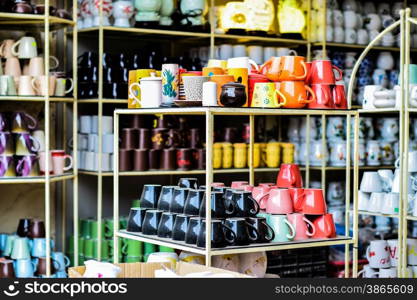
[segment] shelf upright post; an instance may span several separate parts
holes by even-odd
[[[306,160],[305,167],[306,181],[306,185],[307,189],[310,185],[310,159],[311,139],[311,130],[310,126],[311,122],[311,118],[310,114],[307,114],[306,119]],[[300,152],[301,149],[296,149],[296,151],[298,150],[298,156],[302,155],[301,150]],[[301,148],[301,142],[302,144],[301,140],[300,147]]]
[[[78,201],[79,197],[78,192],[78,141],[77,137],[78,127],[78,69],[77,61],[78,53],[78,39],[77,16],[77,9],[78,1],[73,0],[73,19],[75,22],[73,29],[72,52],[72,58],[73,80],[74,85],[73,90],[73,117],[72,121],[73,129],[73,172],[74,176],[73,181],[73,219],[74,251],[74,263],[77,267],[79,263],[79,247],[78,242],[79,230],[79,226]]]
[[[359,113],[356,113],[354,119],[354,134],[353,165],[353,215],[352,217],[353,221],[353,225],[352,229],[353,233],[353,256],[352,277],[357,279],[358,267],[358,196],[359,176],[359,117]],[[345,228],[348,233],[350,229],[350,210],[347,209],[350,202],[350,198],[346,197],[345,201],[346,205],[346,212],[345,221],[347,225]]]
[[[213,59],[215,58],[215,31],[216,27],[215,20],[216,20],[215,13],[216,15],[215,6],[215,2],[214,0],[210,0],[209,14],[210,30],[210,58]]]
[[[321,133],[321,144],[322,149],[321,166],[321,189],[322,187],[324,197],[326,197],[326,170],[327,160],[329,156],[327,149],[326,132],[326,123],[327,119],[325,114],[322,114],[321,119],[321,124],[322,122],[321,128],[322,132]]]
[[[102,229],[102,214],[103,190],[102,156],[102,140],[103,132],[102,128],[103,106],[103,63],[104,41],[103,18],[103,0],[99,0],[99,5],[99,64],[98,62],[99,70],[98,101],[98,147],[97,168],[98,172],[97,181],[97,225],[98,239],[97,260],[101,262],[102,248],[101,246],[102,242],[102,238],[103,234]]]
[[[321,8],[322,10],[323,21],[322,36],[323,39],[322,44],[322,59],[327,59],[327,44],[326,46],[327,38],[327,0],[324,0]]]
[[[213,147],[214,125],[214,117],[213,113],[210,108],[208,108],[205,115],[206,121],[206,249],[206,253],[205,257],[206,261],[206,266],[209,267],[211,266],[211,203],[211,187],[213,180]]]
[[[347,122],[346,131],[346,154],[345,187],[345,235],[350,237],[349,230],[350,229],[349,222],[349,218],[351,190],[351,149],[351,143],[350,139],[351,133],[351,116],[349,113],[346,118],[346,124]],[[350,254],[349,250],[350,246],[349,244],[345,244],[345,278],[349,277],[350,258]]]
[[[46,93],[44,97],[45,123],[45,151],[46,155],[45,164],[45,208],[46,254],[47,261],[46,262],[46,273],[47,277],[51,277],[51,265],[50,261],[51,253],[51,216],[50,212],[51,210],[50,187],[50,169],[51,169],[49,157],[50,153],[50,125],[50,104],[49,93]],[[49,74],[49,65],[50,47],[49,43],[50,33],[50,28],[49,9],[45,9],[44,22],[44,48],[45,74]],[[45,0],[45,7],[49,7],[50,3],[50,0]],[[46,91],[49,91],[49,78],[46,82]]]
[[[113,166],[114,171],[113,178],[113,184],[114,188],[113,195],[113,221],[114,219],[113,226],[114,230],[113,235],[114,244],[113,249],[113,257],[114,263],[119,263],[119,239],[118,235],[120,222],[119,219],[119,115],[117,111],[114,111],[114,136],[113,143],[114,141],[113,147],[114,151],[113,160]]]
[[[254,153],[255,133],[254,135],[255,127],[255,115],[251,114],[249,117],[250,138],[249,147],[249,163],[248,161],[249,166],[249,170],[250,174],[249,179],[249,184],[253,186],[255,185],[255,179],[254,160]]]

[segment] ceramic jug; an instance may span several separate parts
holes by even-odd
[[[139,22],[146,22],[159,21],[160,19],[159,11],[160,11],[162,4],[162,0],[136,0],[135,3],[135,7],[138,11],[138,12],[135,17],[135,20]]]
[[[109,18],[112,14],[113,10],[112,0],[103,0],[102,5],[102,25],[105,26],[109,26],[110,24]],[[91,9],[93,16],[93,26],[99,26],[100,24],[100,0],[90,0],[92,1],[91,5]]]

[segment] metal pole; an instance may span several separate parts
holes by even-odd
[[[346,129],[346,155],[345,186],[346,195],[345,196],[345,235],[350,237],[349,230],[349,221],[350,201],[350,197],[351,189],[350,191],[351,168],[351,156],[350,158],[351,150],[350,138],[351,130],[351,115],[349,114],[346,119],[347,124]],[[345,278],[349,277],[350,257],[349,244],[345,244]]]
[[[212,112],[208,109],[205,114],[206,120],[206,174],[206,250],[206,266],[209,267],[211,266],[211,204],[211,185],[213,181],[213,146],[214,124],[214,117]]]
[[[305,168],[306,168],[305,172],[306,176],[306,187],[308,188],[310,185],[310,160],[311,140],[311,117],[312,116],[308,115],[306,117],[307,126],[306,124],[306,163]],[[300,151],[299,150],[299,156],[303,154]],[[301,142],[300,144],[300,149],[301,147]]]
[[[254,161],[254,148],[255,138],[254,134],[255,126],[255,116],[250,114],[249,118],[250,134],[249,153],[249,163],[248,161],[250,177],[249,178],[249,184],[254,186],[255,182]]]
[[[114,115],[114,145],[113,163],[114,173],[113,182],[114,186],[113,197],[113,217],[114,223],[113,221],[114,230],[113,237],[114,241],[113,252],[114,263],[119,263],[119,239],[118,234],[120,221],[119,212],[119,130],[119,115],[115,110]]]
[[[358,159],[359,155],[359,113],[356,113],[354,120],[354,149],[353,153],[354,155],[353,178],[353,217],[352,215],[353,223],[353,229],[352,227],[353,235],[353,264],[352,277],[355,278],[357,277],[358,269],[358,199],[359,177],[359,163]],[[348,215],[346,219],[348,226],[350,222],[349,210],[345,210]],[[350,198],[346,197],[346,204],[350,202]],[[351,227],[347,226],[348,231]]]

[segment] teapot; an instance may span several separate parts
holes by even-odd
[[[222,86],[222,89],[220,97],[220,102],[222,106],[227,107],[242,107],[246,102],[247,97],[246,92],[246,86],[240,83],[234,83],[230,82],[232,83],[227,83]]]

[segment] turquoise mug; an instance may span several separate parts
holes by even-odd
[[[65,271],[65,268],[70,266],[70,259],[65,255],[61,252],[52,252],[51,256],[53,260],[57,262],[56,269],[58,271]]]
[[[31,257],[29,239],[25,237],[17,237],[14,241],[12,251],[10,257],[15,260],[19,260],[30,259]]]
[[[409,67],[409,84],[417,84],[417,64],[410,64]]]
[[[64,271],[59,271],[55,273],[57,279],[58,278],[67,278],[68,276],[66,272]]]
[[[32,240],[30,240],[31,252],[31,256],[34,257],[45,257],[46,255],[46,239],[44,238],[35,238]],[[52,250],[54,248],[54,244],[53,240],[50,240],[50,246]]]
[[[30,278],[34,277],[34,273],[36,269],[36,263],[29,258],[27,259],[19,259],[15,260],[13,264],[14,266],[15,274],[17,278]]]
[[[16,235],[8,235],[6,240],[6,244],[3,252],[3,256],[9,257],[11,254],[13,247],[14,240],[18,238],[18,236]]]
[[[1,233],[0,236],[0,254],[2,254],[5,249],[7,241],[8,234],[4,233]]]
[[[293,240],[295,236],[296,232],[294,227],[288,220],[286,216],[287,215],[275,215],[269,214],[267,217],[267,224],[271,226],[275,234],[275,238],[270,242],[285,242]]]

